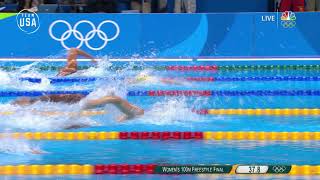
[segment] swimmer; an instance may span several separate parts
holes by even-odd
[[[69,53],[67,59],[67,64],[64,68],[60,69],[58,74],[56,75],[59,76],[67,76],[77,72],[77,56],[80,55],[88,58],[92,60],[93,64],[94,63],[98,62],[94,59],[94,57],[83,51],[79,49],[75,48],[71,48],[69,51]],[[147,70],[145,71],[143,71],[134,78],[128,80],[128,83],[133,84],[144,82],[147,83],[156,83],[175,84],[179,85],[184,84],[173,79],[165,78],[160,78],[150,75],[151,72]]]
[[[100,107],[107,104],[112,104],[118,108],[124,115],[117,118],[118,122],[121,122],[132,119],[138,116],[140,116],[144,114],[144,110],[141,108],[132,104],[131,104],[127,101],[117,96],[105,96],[98,99],[92,100],[88,100],[84,101],[84,105],[81,107],[84,109],[91,109],[95,108]],[[37,102],[53,102],[57,103],[74,104],[79,102],[87,96],[80,94],[63,94],[61,95],[47,95],[35,98],[32,98],[24,97],[16,100],[11,104],[24,106],[33,104]]]
[[[58,74],[56,75],[59,76],[66,76],[74,73],[77,72],[77,56],[80,55],[88,58],[92,60],[92,62],[96,63],[96,60],[95,62],[94,57],[83,51],[79,49],[75,48],[71,48],[69,51],[69,53],[67,59],[67,64],[64,68],[60,69]]]
[[[173,79],[167,78],[160,78],[150,75],[151,72],[147,70],[143,71],[139,74],[133,79],[129,79],[128,82],[130,84],[142,83],[142,82],[155,84],[157,83],[172,84],[181,85],[184,83],[180,82],[179,82]]]

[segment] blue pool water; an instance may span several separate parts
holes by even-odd
[[[127,96],[126,92],[130,90],[269,90],[320,90],[320,83],[316,81],[277,81],[212,82],[184,82],[174,85],[142,82],[137,84],[126,84],[122,79],[133,77],[142,72],[129,69],[114,71],[105,70],[109,66],[131,66],[123,63],[106,63],[95,68],[84,70],[72,77],[113,77],[120,78],[120,80],[100,80],[95,82],[50,84],[45,79],[56,75],[56,71],[36,71],[26,63],[13,63],[3,62],[0,66],[22,66],[18,70],[6,72],[1,70],[0,91],[30,91],[41,90],[45,91],[62,90],[93,90],[95,95],[105,95],[109,90],[116,89],[116,94],[145,109],[145,115],[125,123],[117,123],[115,119],[120,114],[114,107],[107,105],[104,109],[110,113],[101,116],[76,118],[60,117],[44,117],[30,113],[31,109],[71,111],[77,109],[78,105],[68,105],[49,103],[38,103],[29,107],[18,107],[8,104],[17,97],[0,97],[0,107],[2,111],[13,110],[20,112],[14,115],[1,117],[0,126],[0,132],[52,131],[320,131],[319,117],[286,117],[264,116],[215,116],[211,115],[203,116],[195,114],[190,109],[237,108],[320,108],[320,96],[248,96],[190,97],[167,97]],[[293,142],[279,141],[270,142],[252,141],[135,141],[123,141],[119,140],[107,141],[29,141],[5,139],[0,141],[0,165],[35,164],[119,164],[123,163],[134,164],[233,164],[282,164],[315,165],[320,164],[319,152],[320,142],[316,141]],[[147,72],[157,77],[234,77],[279,76],[319,76],[319,70],[309,70],[215,71],[207,72],[155,71],[151,69]],[[166,176],[148,175],[153,179],[166,179],[170,177],[177,179],[197,179],[220,178],[234,179],[234,176]],[[217,65],[235,64],[231,62],[215,63],[175,62],[149,63],[148,66],[157,65],[200,65],[211,64]],[[129,176],[70,176],[66,178],[75,179],[132,178],[141,180],[142,176],[137,175]],[[41,84],[17,80],[21,77],[36,77],[44,79]],[[69,130],[64,130],[65,125],[81,123],[92,127]],[[302,62],[271,62],[275,64],[311,64],[316,62],[308,61]],[[39,149],[47,153],[39,155],[30,153],[31,149]],[[40,63],[36,66],[56,65],[59,63]],[[285,179],[289,177],[266,177],[263,179]],[[26,177],[5,177],[9,179],[24,178]],[[43,177],[47,179],[62,178],[58,177]],[[246,179],[250,177],[242,176],[237,178]],[[236,62],[240,64],[250,64],[247,62]],[[320,177],[311,177],[316,179]]]

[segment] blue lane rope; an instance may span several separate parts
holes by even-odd
[[[52,84],[54,83],[58,83],[67,82],[65,83],[72,82],[92,82],[103,78],[87,77],[82,78],[78,77],[73,77],[71,78],[48,78]],[[20,81],[28,81],[34,83],[41,83],[42,81],[42,79],[40,78],[35,78],[28,77],[24,78],[19,78]]]
[[[320,81],[320,76],[307,77],[301,76],[289,76],[279,77],[275,76],[273,77],[216,77],[212,78],[215,79],[212,81]],[[56,77],[52,78],[47,78],[49,79],[51,84],[57,83],[61,83],[65,82],[66,83],[85,82],[93,82],[99,80],[109,80],[110,78],[87,77],[69,77],[67,78]],[[24,78],[19,78],[19,80],[23,81],[27,81],[35,83],[41,83],[42,79],[40,78],[35,78],[28,77]],[[120,78],[115,78],[118,79],[122,79]]]
[[[32,97],[48,95],[52,95],[69,94],[79,94],[88,95],[88,94],[93,91],[85,90],[81,90],[83,91],[0,91],[0,97],[20,97],[18,96]]]
[[[128,91],[128,96],[320,96],[320,90],[264,90],[242,91],[215,91],[181,90],[160,90],[158,91]],[[83,90],[79,91],[0,91],[0,97],[11,97],[24,96],[31,97],[47,95],[72,94],[80,94],[87,95],[93,91],[90,90]]]
[[[67,83],[84,82],[93,82],[99,80],[122,80],[126,78],[118,78],[107,77],[103,78],[99,77],[66,77],[68,78],[60,77],[55,77],[53,78],[47,78],[49,79],[51,84],[60,83]],[[25,77],[23,78],[19,78],[20,81],[28,81],[34,83],[40,83],[42,82],[42,78],[37,78]]]

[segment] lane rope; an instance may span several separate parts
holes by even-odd
[[[272,76],[268,77],[196,77],[174,78],[170,78],[172,77],[164,78],[160,78],[164,80],[168,79],[173,80],[175,79],[178,80],[182,80],[199,82],[203,82],[224,81],[229,82],[236,81],[320,81],[320,76],[282,76],[284,77],[278,76]],[[70,77],[64,78],[58,77],[54,77],[52,78],[48,78],[51,84],[60,83],[65,83],[86,82],[93,82],[99,80],[109,80],[112,78],[86,77]],[[27,81],[35,83],[41,83],[43,79],[41,78],[23,77],[25,78],[19,78],[20,81]],[[125,78],[116,78],[120,80],[122,79],[123,80]]]
[[[128,96],[320,96],[320,90],[261,90],[239,91],[222,91],[200,90],[156,90],[142,91],[136,90],[138,91],[130,91],[128,92]]]
[[[320,76],[282,76],[284,77],[278,76],[270,76],[268,77],[218,77],[214,78],[214,81],[320,81]]]
[[[87,90],[81,90],[79,91],[0,91],[0,97],[20,97],[18,96],[32,97],[48,95],[52,95],[69,94],[80,94],[87,95],[93,91]]]
[[[127,95],[130,96],[320,96],[320,90],[260,90],[238,91],[222,91],[200,90],[153,90],[145,91],[138,90],[134,91],[128,91]],[[0,97],[18,97],[20,96],[31,97],[47,95],[71,94],[80,94],[87,95],[93,91],[90,90],[77,90],[73,91],[0,91]]]
[[[67,116],[92,116],[105,115],[107,112],[103,110],[99,111],[91,111],[93,110],[88,111],[72,112],[54,111],[44,111],[32,110],[27,112],[28,113],[30,113],[38,115],[47,116],[62,116],[60,115]],[[21,111],[0,111],[0,116],[7,116],[21,113]]]
[[[220,70],[228,71],[233,71],[248,70],[246,71],[255,70],[253,71],[260,70],[320,70],[320,65],[227,65],[223,66],[211,65],[200,65],[188,66],[180,65],[182,66],[175,65],[173,66],[133,66],[129,68],[129,70],[137,70],[152,69],[160,71],[165,71],[163,70],[170,71],[215,71]],[[60,66],[35,66],[34,68],[39,70],[46,71],[50,70],[52,71],[56,71],[62,68],[64,68]],[[12,70],[17,70],[21,67],[15,66],[0,66],[0,69],[9,71]],[[109,70],[119,70],[128,69],[128,68],[128,66],[113,66],[106,68]],[[93,66],[78,66],[79,71],[80,70],[84,70],[89,68]]]
[[[68,82],[93,82],[99,80],[107,80],[111,78],[104,78],[88,77],[73,77],[61,78],[55,77],[53,78],[48,78],[51,84],[57,83]],[[43,79],[41,78],[37,78],[25,77],[23,78],[19,78],[20,81],[28,81],[34,83],[41,83]]]
[[[320,109],[316,108],[309,109],[307,108],[300,108],[288,109],[290,108],[282,109],[278,109],[280,108],[274,109],[263,109],[258,108],[254,109],[212,109],[192,110],[192,111],[198,114],[203,115],[237,115],[258,116],[319,116],[320,114]]]
[[[270,141],[279,140],[292,141],[315,140],[320,140],[320,132],[251,132],[243,131],[229,132],[225,131],[213,132],[182,132],[176,131],[178,132],[26,132],[4,133],[0,133],[0,138],[26,139],[33,140],[253,140]]]
[[[193,109],[192,112],[202,115],[235,115],[258,116],[320,116],[320,109],[318,108],[314,108],[310,109],[306,108],[300,108],[288,109],[290,108],[282,109],[262,109],[258,108],[256,109],[203,109],[197,110]],[[71,112],[57,111],[43,111],[34,110],[26,112],[29,113],[46,116],[55,116],[59,115],[70,116],[94,116],[103,115],[107,114],[107,111],[102,110],[96,111],[91,110],[89,111]],[[0,111],[0,116],[7,116],[21,113],[21,111]]]
[[[0,166],[0,175],[70,175],[91,175],[114,174],[165,174],[169,175],[186,174],[216,174],[214,175],[223,174],[230,174],[234,175],[237,174],[258,175],[256,174],[265,175],[287,175],[291,176],[298,175],[320,175],[320,165],[255,165],[255,169],[259,166],[259,172],[252,173],[249,167],[253,168],[253,165],[220,165],[216,164],[200,165],[181,165],[177,164],[173,165],[168,164],[164,165],[158,164],[98,164],[94,165],[86,164],[82,165],[78,164],[55,164],[33,165],[29,165],[21,164],[19,165],[4,165]],[[171,171],[173,172],[168,172],[164,170],[164,167],[170,169],[181,169],[179,172]],[[192,170],[188,172],[183,172],[182,173],[182,168],[186,169],[185,166]],[[212,171],[212,169],[218,169],[221,171]]]

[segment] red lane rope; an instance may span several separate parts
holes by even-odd
[[[99,165],[95,165],[94,168],[94,173],[97,174],[154,174],[155,172],[156,164],[137,164],[133,165],[125,164],[113,164],[105,165],[101,164]]]
[[[119,135],[119,139],[125,140],[128,139],[133,139],[139,140],[137,139],[144,140],[151,140],[149,139],[155,140],[159,140],[180,139],[197,139],[195,140],[203,139],[203,132],[120,132]]]
[[[171,71],[216,71],[218,70],[218,66],[214,65],[208,66],[210,65],[205,65],[207,66],[166,66],[166,70]]]
[[[148,90],[148,96],[210,96],[212,95],[212,91],[208,90],[160,90],[154,91],[150,90],[149,92]]]

